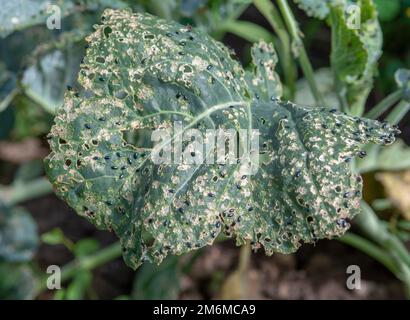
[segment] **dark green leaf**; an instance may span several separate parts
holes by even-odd
[[[100,245],[100,244],[96,239],[88,238],[84,238],[86,239],[82,239],[75,243],[74,248],[74,253],[76,257],[83,257],[91,254],[95,252],[99,249]]]
[[[381,148],[372,146],[372,148],[368,148],[368,156],[364,159],[360,159],[357,163],[357,170],[362,173],[373,171],[379,171],[383,170],[387,171],[404,170],[410,168],[410,148],[403,140],[399,139],[396,143],[392,145],[385,148]]]
[[[356,115],[362,115],[366,101],[372,87],[378,59],[380,58],[382,51],[382,34],[378,18],[378,14],[373,0],[360,0],[356,1],[346,0],[295,0],[299,7],[304,10],[311,16],[321,19],[329,18],[332,31],[332,44],[331,63],[334,74],[337,78],[339,95],[346,100],[351,114]],[[360,17],[354,16],[358,11],[353,9],[352,5],[360,6]],[[358,25],[353,26],[357,21]]]
[[[0,62],[0,139],[6,138],[13,127],[14,121],[14,112],[10,106],[11,103],[15,96],[16,92],[16,77],[13,73],[8,71],[3,63]]]
[[[68,286],[64,293],[64,299],[69,300],[75,300],[84,299],[85,294],[87,290],[91,285],[93,277],[92,273],[88,270],[78,270],[70,284]]]

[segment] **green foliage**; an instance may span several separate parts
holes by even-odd
[[[33,299],[35,291],[36,280],[34,276],[30,267],[24,264],[14,264],[2,262],[0,261],[0,300],[9,299],[15,299],[19,300],[26,299]]]
[[[277,59],[273,48],[262,42],[253,47],[254,72],[245,72],[223,45],[201,32],[145,14],[133,14],[129,11],[106,10],[95,32],[86,38],[89,45],[78,80],[88,94],[84,95],[70,89],[66,94],[64,107],[60,109],[50,135],[51,154],[46,158],[46,171],[59,196],[65,200],[80,214],[100,228],[114,230],[120,238],[126,262],[135,269],[145,260],[159,262],[168,254],[181,254],[212,243],[220,232],[235,238],[238,245],[250,240],[254,249],[264,247],[267,254],[293,252],[304,242],[310,243],[343,234],[349,226],[348,220],[354,217],[360,204],[362,179],[350,171],[349,160],[358,155],[363,157],[362,147],[368,142],[391,144],[397,129],[376,121],[351,117],[330,109],[310,108],[279,100],[281,87],[274,69]],[[156,165],[151,160],[149,147],[129,144],[124,137],[129,132],[169,127],[175,121],[181,121],[184,128],[259,129],[261,161],[257,175],[241,175],[242,164],[229,165]],[[163,141],[163,148],[170,147],[170,141]]]
[[[144,264],[139,271],[135,279],[133,288],[132,297],[134,299],[175,299],[178,297],[180,282],[180,272],[178,264],[178,258],[174,256],[169,256],[164,260],[162,264],[158,266],[153,264]]]
[[[249,86],[250,90],[259,96],[259,99],[266,101],[270,101],[272,97],[278,98],[278,99],[282,97],[283,91],[282,85],[279,77],[274,70],[278,62],[278,59],[275,51],[272,45],[267,44],[264,42],[260,42],[251,47],[251,53],[254,70],[246,74],[247,85]]]
[[[400,0],[391,0],[387,1],[383,0],[374,0],[375,3],[377,7],[377,10],[379,14],[379,18],[382,22],[386,21],[390,21],[397,17],[397,16],[400,12],[401,7]]]
[[[20,262],[30,260],[33,255],[38,243],[37,232],[36,225],[28,212],[21,208],[11,208],[1,203],[0,210],[0,261]]]
[[[75,274],[72,280],[68,286],[59,290],[55,293],[54,300],[75,300],[84,299],[87,291],[90,287],[93,279],[91,271],[87,270],[79,269]]]
[[[47,161],[49,175],[59,195],[80,213],[101,228],[115,231],[120,238],[127,263],[134,268],[146,260],[157,262],[165,259],[160,267],[148,263],[142,267],[136,279],[133,296],[137,298],[176,298],[179,290],[180,265],[177,257],[167,254],[181,254],[212,243],[221,232],[236,239],[238,245],[250,240],[254,249],[264,247],[266,252],[293,252],[303,243],[342,235],[356,213],[361,192],[361,178],[356,174],[376,170],[401,170],[409,167],[409,149],[402,140],[387,148],[366,144],[370,141],[390,144],[397,130],[381,123],[347,116],[330,108],[338,106],[349,114],[361,115],[373,82],[381,49],[381,31],[377,20],[392,21],[400,14],[400,0],[294,0],[309,15],[326,21],[332,29],[331,69],[306,73],[307,57],[300,63],[307,79],[299,81],[296,96],[297,105],[279,99],[283,95],[292,100],[295,95],[296,66],[291,53],[300,58],[303,51],[302,37],[290,10],[286,11],[286,1],[254,1],[255,5],[272,27],[275,35],[253,22],[236,20],[252,0],[104,0],[54,1],[63,11],[62,31],[46,30],[45,23],[50,13],[46,11],[47,0],[17,0],[4,3],[0,17],[0,139],[22,139],[29,136],[39,136],[49,131],[52,117],[61,105],[51,137],[53,152]],[[260,168],[255,176],[241,176],[241,165],[226,166],[216,165],[182,168],[176,165],[154,165],[150,159],[151,148],[143,142],[143,134],[155,129],[169,126],[175,120],[193,128],[260,129]],[[33,298],[35,280],[29,264],[37,245],[36,228],[28,213],[19,208],[1,206],[0,211],[0,298]],[[72,277],[72,281],[55,295],[55,299],[93,298],[91,269],[120,255],[119,244],[98,251],[100,245],[96,240],[87,238],[74,243],[58,228],[41,235],[44,243],[63,244],[75,255],[75,261],[64,270],[65,281]],[[375,120],[397,103],[386,119],[397,124],[409,110],[409,71],[401,68],[395,76],[399,89],[365,115]],[[385,250],[387,257],[379,260],[388,267],[396,262],[401,268],[409,257],[385,239],[388,235],[388,230],[377,231],[378,219],[364,220],[370,209],[364,206],[364,214],[357,224],[372,231],[370,238],[381,239],[380,251]],[[228,31],[256,44],[251,49],[252,62],[247,72],[231,57],[233,53],[201,32],[207,32],[218,40]],[[69,91],[63,100],[65,86],[78,87],[76,79],[84,52],[84,40],[105,7],[114,8],[130,7],[137,12],[147,11],[164,18],[195,26],[200,32],[148,16],[109,11],[105,20],[88,39],[90,47],[81,66],[78,90]],[[11,188],[24,191],[11,197],[13,203],[42,194],[35,182],[25,189],[26,183],[43,173],[37,163],[29,163],[18,170]],[[352,2],[362,7],[360,30],[351,29],[346,9]],[[390,81],[395,70],[405,66],[404,61],[390,58],[383,86]],[[285,80],[283,86],[275,70],[278,60],[273,44],[278,44],[281,72]],[[364,156],[364,149],[368,156],[355,162],[353,174],[348,163],[355,155]],[[403,11],[403,19],[391,26],[390,39],[406,16]],[[316,109],[314,100],[322,102],[328,108]],[[311,88],[317,83],[322,99]],[[394,271],[402,281],[406,282],[402,272]],[[0,191],[6,194],[10,189],[0,187]],[[402,9],[409,0],[402,0]],[[280,12],[275,9],[280,2]]]
[[[36,281],[31,268],[25,263],[31,259],[37,247],[38,242],[36,225],[28,212],[21,208],[8,207],[0,201],[0,293],[0,299],[29,299],[33,298]]]
[[[44,169],[43,162],[39,159],[40,160],[35,160],[22,164],[17,170],[14,176],[14,179],[12,185],[14,186],[27,183],[29,181],[39,177],[43,174]]]

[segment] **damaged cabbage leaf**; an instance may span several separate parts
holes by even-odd
[[[296,251],[302,242],[313,243],[319,239],[339,236],[349,228],[349,222],[359,210],[362,186],[361,178],[351,172],[349,163],[354,156],[364,157],[363,146],[370,141],[383,144],[393,143],[396,129],[376,121],[351,117],[333,110],[321,108],[314,109],[278,100],[281,85],[274,69],[276,55],[272,47],[262,43],[253,47],[254,71],[246,72],[225,47],[202,32],[148,15],[119,10],[106,10],[96,31],[87,38],[89,46],[79,74],[79,82],[87,92],[83,96],[70,87],[66,94],[64,105],[59,111],[49,137],[52,152],[45,160],[47,173],[58,195],[83,216],[100,228],[112,230],[120,237],[126,262],[135,269],[145,260],[159,263],[168,254],[182,254],[212,243],[221,232],[236,239],[238,246],[249,240],[254,249],[263,247],[268,255],[274,252],[290,253]],[[173,127],[174,121],[179,121],[185,130],[195,128],[203,132],[207,129],[259,129],[259,165],[255,174],[243,174],[243,163],[236,161],[232,164],[154,164],[151,144],[131,137],[143,137],[143,132]],[[162,150],[168,150],[182,135],[171,132],[170,138],[161,142]],[[183,154],[192,154],[190,142],[183,144]],[[199,152],[210,156],[216,150],[208,148]]]
[[[342,96],[345,90],[346,99],[352,114],[359,115],[363,114],[365,103],[373,85],[373,79],[376,73],[377,67],[377,63],[382,53],[382,46],[383,40],[381,28],[378,20],[376,8],[372,0],[360,0],[358,3],[361,9],[361,14],[359,28],[357,29],[349,24],[349,19],[346,15],[346,7],[339,5],[332,8],[330,18],[332,29],[332,47],[331,60],[332,68],[341,84],[340,93]]]
[[[283,91],[282,85],[279,77],[275,70],[278,60],[277,55],[272,45],[264,42],[261,42],[254,45],[251,49],[252,60],[254,63],[254,72],[246,74],[247,82],[250,88],[254,91],[258,91],[260,96],[263,100],[268,101],[273,97],[279,98],[282,97]]]

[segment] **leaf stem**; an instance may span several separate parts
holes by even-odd
[[[18,183],[8,186],[0,186],[0,198],[8,204],[12,205],[29,200],[51,193],[53,189],[51,183],[45,178],[38,178],[38,179],[24,183]]]
[[[364,234],[370,239],[381,246],[385,251],[389,253],[391,257],[391,261],[395,266],[395,270],[397,270],[396,277],[404,283],[407,295],[410,299],[410,255],[403,243],[393,234],[389,231],[386,225],[381,221],[379,219],[372,209],[366,202],[362,201],[361,205],[362,211],[355,220],[357,224]]]
[[[299,28],[292,12],[286,0],[277,0],[280,10],[283,16],[288,29],[293,39],[293,47],[295,56],[298,58],[300,65],[309,85],[313,95],[315,99],[318,104],[324,106],[324,101],[323,97],[318,88],[314,75],[314,71],[308,57],[302,40],[300,36],[302,34]]]
[[[370,241],[362,237],[351,232],[347,232],[343,237],[338,238],[338,240],[355,248],[365,253],[382,264],[388,269],[395,275],[398,273],[398,270],[394,263],[392,263],[391,258],[388,254],[374,244]]]
[[[4,111],[10,104],[16,96],[20,93],[20,89],[19,88],[15,88],[1,101],[0,102],[0,112]]]
[[[376,119],[389,109],[391,107],[399,101],[402,95],[402,89],[398,90],[397,90],[386,97],[381,101],[367,113],[365,114],[365,118]]]
[[[249,266],[249,263],[251,255],[251,246],[249,241],[247,241],[240,249],[240,253],[238,266],[238,270],[241,274],[245,274]]]
[[[264,28],[256,24],[246,21],[232,20],[224,23],[218,28],[224,32],[228,32],[236,35],[250,42],[257,42],[261,40],[268,42],[273,42],[274,38],[271,33]]]
[[[387,121],[391,124],[395,125],[399,123],[410,109],[410,104],[408,101],[402,100],[397,104],[386,118],[386,122]]]
[[[397,253],[398,257],[403,261],[410,267],[410,255],[406,248],[397,237],[390,233],[385,225],[381,223],[377,216],[372,209],[366,202],[362,201],[361,207],[362,211],[355,220],[363,232],[371,239],[375,242],[379,244],[390,252],[394,252]]]

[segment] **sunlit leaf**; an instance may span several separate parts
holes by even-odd
[[[394,19],[400,13],[401,5],[400,0],[391,0],[387,1],[383,0],[374,0],[375,4],[376,4],[379,15],[381,21],[390,21]]]
[[[147,263],[142,266],[135,278],[132,296],[133,299],[177,299],[180,288],[180,271],[178,265],[178,257],[174,256],[168,256],[160,266]]]
[[[14,112],[9,106],[14,98],[15,94],[16,86],[16,76],[11,72],[7,70],[5,65],[0,62],[0,139],[6,138],[13,127],[14,121]]]
[[[376,7],[373,0],[360,0],[356,1],[346,0],[295,0],[299,7],[305,11],[309,15],[321,19],[327,19],[330,25],[332,33],[332,42],[331,63],[332,69],[337,79],[339,95],[346,99],[347,104],[350,109],[351,114],[359,116],[363,114],[365,103],[373,85],[373,77],[375,76],[377,64],[382,52],[382,43],[383,39],[380,25],[378,21],[378,15]]]
[[[84,238],[75,243],[74,248],[73,250],[76,257],[83,257],[91,254],[95,252],[99,249],[100,245],[100,244],[96,239],[88,238]]]

